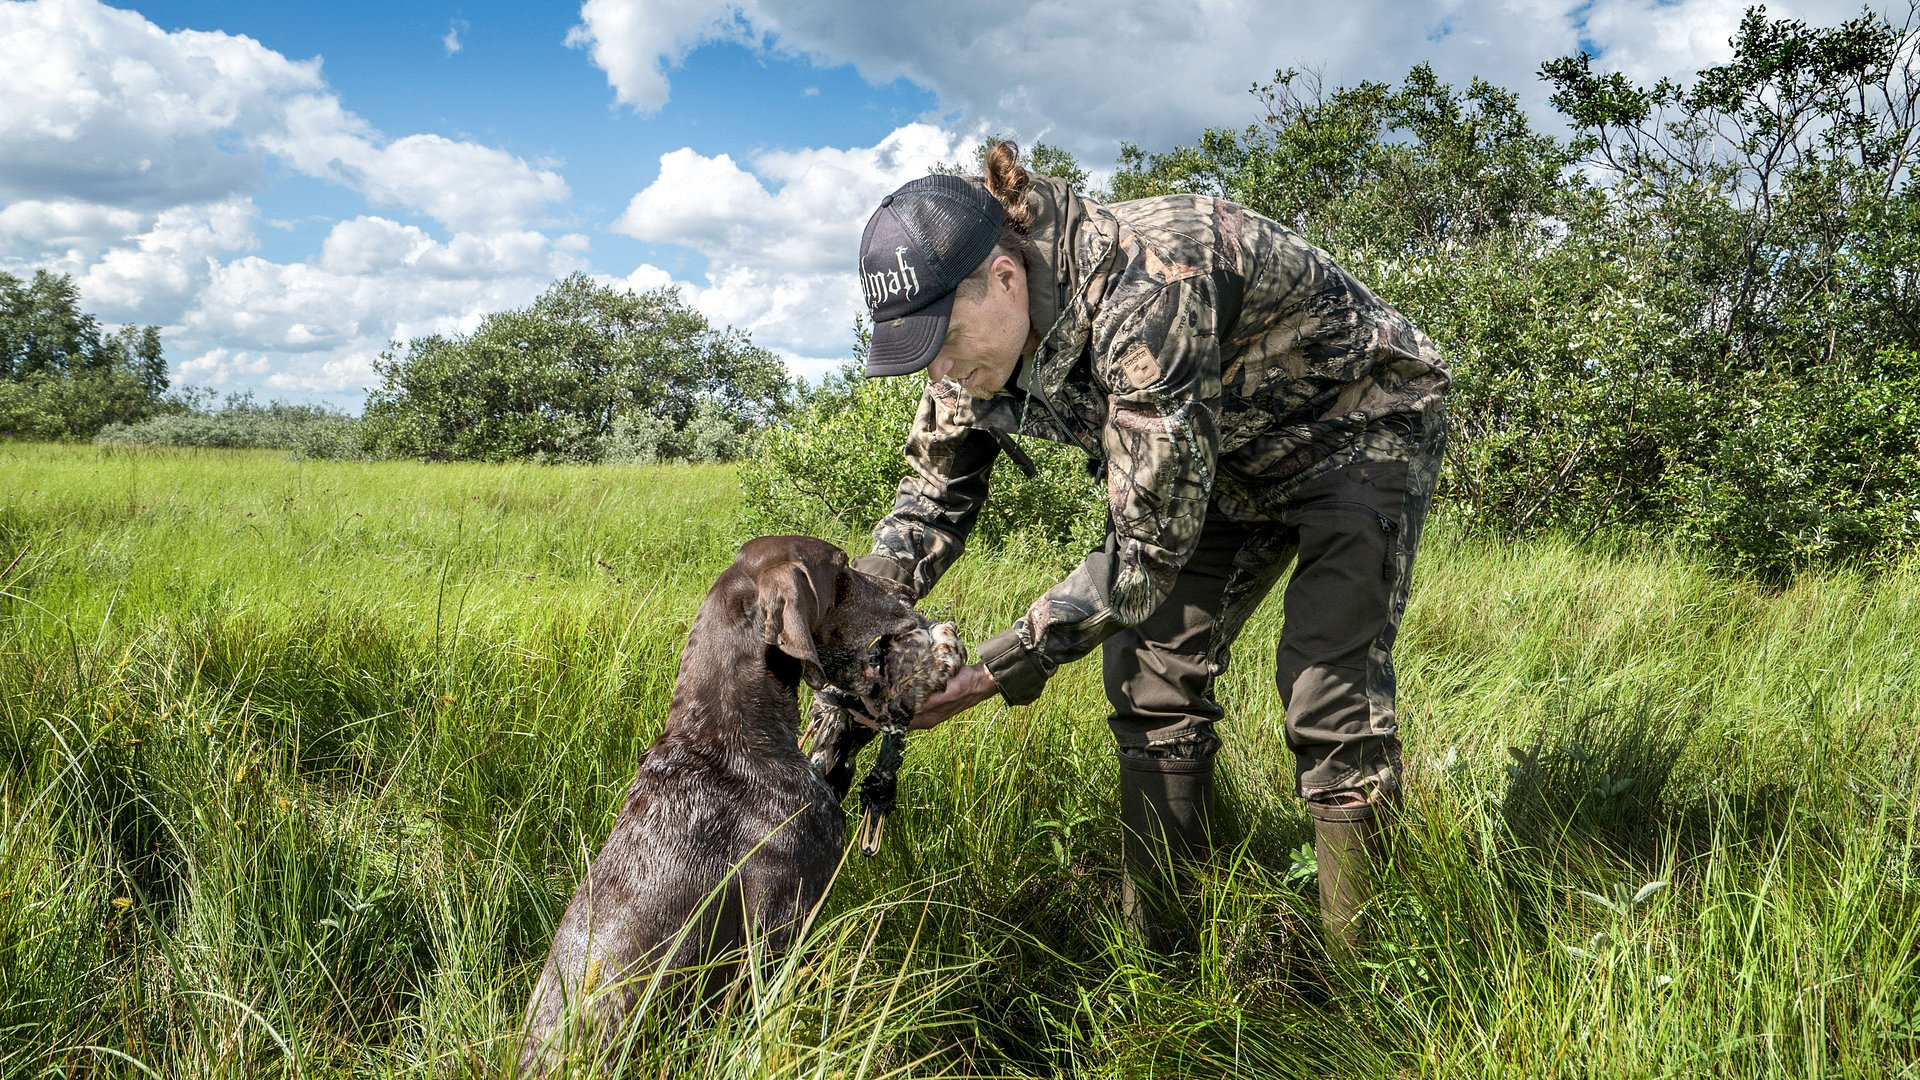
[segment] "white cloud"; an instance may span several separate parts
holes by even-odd
[[[1752,0],[1688,0],[1674,5],[1653,0],[1597,0],[1585,13],[1584,36],[1605,46],[1600,67],[1620,71],[1645,84],[1666,76],[1686,77],[1701,68],[1731,59],[1730,40]],[[1834,25],[1861,12],[1860,2],[1840,3],[1827,0],[1803,0],[1797,3],[1767,5],[1770,18],[1798,17],[1819,25]]]
[[[379,206],[419,211],[456,229],[524,227],[569,193],[560,176],[501,150],[423,133],[390,140],[344,107],[325,85],[318,60],[293,61],[245,36],[189,30],[167,33],[138,14],[87,0],[27,0],[0,4],[0,126],[0,199],[65,200],[122,208],[155,210],[248,194],[262,184],[262,160],[273,155],[300,172],[351,187]]]
[[[271,354],[285,358],[264,382],[268,388],[337,393],[362,389],[372,381],[372,361],[389,342],[428,335],[469,333],[487,313],[524,305],[554,278],[585,267],[573,245],[557,245],[538,232],[480,234],[460,233],[441,243],[419,228],[378,217],[364,216],[336,224],[324,241],[317,260],[280,264],[251,255],[213,266],[195,304],[180,317],[179,339],[200,354],[182,373],[206,372],[224,379],[257,373],[237,359]]]
[[[447,56],[451,56],[461,51],[463,46],[460,36],[469,26],[466,20],[456,18],[451,20],[447,31],[442,38],[442,43]]]
[[[576,234],[553,239],[533,227],[570,194],[559,173],[500,149],[425,132],[390,138],[347,109],[325,83],[318,60],[294,61],[246,37],[216,32],[165,32],[138,14],[87,0],[28,0],[0,5],[0,267],[14,272],[43,267],[74,274],[87,307],[107,322],[161,323],[178,381],[350,396],[373,380],[372,361],[390,340],[470,330],[485,313],[526,303],[554,277],[584,267],[585,238]],[[254,254],[258,213],[251,199],[269,161],[359,192],[372,207],[419,213],[446,227],[443,239],[416,225],[368,214],[337,222],[311,259],[279,263]],[[452,52],[465,23],[449,25]]]
[[[321,90],[318,62],[293,62],[245,37],[189,31],[169,35],[137,14],[82,0],[38,0],[0,5],[0,103],[0,195],[68,199],[123,206],[153,208],[226,196],[259,183],[259,160],[230,146],[251,138],[260,119],[258,103]]]
[[[642,293],[676,284],[671,272],[644,262],[624,278],[609,280],[607,284],[625,288],[636,293]]]
[[[489,313],[526,305],[555,278],[586,269],[587,238],[575,233],[552,239],[537,231],[456,232],[441,242],[421,227],[367,214],[334,224],[313,259],[281,263],[244,252],[256,245],[257,210],[247,198],[170,209],[144,217],[84,204],[15,204],[0,211],[0,241],[22,234],[57,243],[77,238],[90,246],[28,259],[0,257],[0,267],[19,274],[41,266],[74,274],[86,306],[106,323],[160,323],[177,383],[325,395],[348,402],[376,381],[371,363],[388,344],[430,334],[468,333]],[[670,281],[661,271],[652,280],[636,272],[638,287],[653,287]],[[99,235],[130,231],[94,251]]]
[[[220,255],[252,247],[255,240],[253,228],[256,210],[248,199],[232,199],[214,203],[168,209],[157,214],[147,229],[111,247],[78,275],[78,284],[87,306],[109,321],[173,323],[212,278]]]
[[[860,234],[868,215],[885,194],[939,162],[955,160],[976,138],[916,122],[896,130],[871,148],[823,148],[767,152],[753,157],[750,171],[725,154],[708,157],[686,148],[661,156],[659,178],[634,196],[613,229],[647,242],[687,246],[708,257],[706,281],[681,283],[687,299],[712,319],[748,330],[758,342],[783,354],[798,374],[817,376],[830,362],[815,358],[844,356],[851,344],[850,328],[862,305],[854,271]],[[625,280],[636,289],[656,287],[670,279],[663,270],[644,264]]]
[[[258,144],[305,174],[337,182],[362,193],[376,206],[418,210],[454,228],[519,228],[538,216],[547,203],[566,199],[568,188],[556,172],[531,166],[505,151],[431,134],[415,134],[384,143],[365,121],[344,109],[332,95],[305,95],[282,103],[282,124],[257,139]]]
[[[700,44],[717,40],[752,40],[738,6],[706,0],[584,0],[581,21],[565,38],[567,46],[585,48],[594,64],[609,73],[619,101],[646,115],[658,111],[669,98],[668,70]]]
[[[263,353],[239,351],[225,348],[215,348],[177,365],[176,377],[185,384],[203,386],[229,386],[248,377],[256,378],[270,374],[273,361]]]
[[[0,208],[0,250],[64,248],[95,248],[143,231],[151,219],[150,215],[127,209],[70,200],[22,200]]]
[[[1475,73],[1517,91],[1544,123],[1546,91],[1535,74],[1540,63],[1594,41],[1640,77],[1687,73],[1728,56],[1727,43],[1748,0],[1452,0],[1424,4],[1379,0],[1334,4],[1261,0],[1056,0],[1043,4],[1010,3],[922,5],[905,18],[895,4],[829,0],[587,0],[568,42],[587,47],[622,102],[650,112],[668,100],[669,71],[695,48],[711,40],[742,41],[829,65],[850,64],[875,84],[903,77],[936,91],[944,109],[958,110],[964,122],[1061,144],[1096,162],[1110,159],[1123,139],[1155,149],[1194,139],[1206,126],[1236,127],[1257,118],[1247,87],[1284,66],[1320,68],[1333,84],[1397,79],[1418,61],[1431,60],[1440,76],[1462,84]],[[1801,0],[1770,5],[1770,14],[1832,22],[1858,12],[1847,0]]]

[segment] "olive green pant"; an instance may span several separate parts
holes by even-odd
[[[1355,790],[1373,799],[1390,796],[1398,787],[1399,746],[1392,650],[1407,599],[1412,566],[1441,458],[1438,434],[1408,461],[1348,464],[1301,483],[1277,501],[1272,521],[1240,523],[1213,513],[1167,599],[1147,620],[1104,643],[1105,687],[1113,710],[1109,722],[1122,752],[1174,757],[1207,757],[1219,744],[1213,728],[1224,712],[1214,695],[1215,680],[1228,668],[1231,647],[1248,619],[1288,568],[1293,567],[1283,598],[1284,624],[1278,641],[1278,690],[1285,709],[1285,735],[1296,760],[1298,794],[1310,798]]]

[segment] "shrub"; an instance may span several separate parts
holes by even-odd
[[[229,396],[218,410],[195,408],[153,416],[133,423],[109,425],[94,438],[97,443],[111,445],[270,449],[292,450],[311,457],[338,458],[360,456],[358,443],[359,423],[343,412],[321,405],[294,405],[276,401],[266,405],[257,404],[250,393]]]
[[[382,357],[375,367],[385,381],[369,395],[364,421],[369,449],[383,456],[444,460],[648,461],[664,458],[723,461],[744,451],[750,434],[783,411],[789,388],[783,364],[737,332],[716,330],[670,288],[640,294],[609,288],[576,273],[555,283],[527,309],[491,314],[472,335],[462,338],[424,337]]]
[[[100,371],[67,374],[37,373],[18,380],[0,380],[0,438],[39,440],[85,439],[106,425],[145,417],[158,407],[136,373],[118,367]]]
[[[745,432],[715,404],[703,402],[679,429],[664,417],[629,411],[616,416],[608,432],[600,438],[599,457],[604,462],[616,464],[650,464],[660,461],[681,461],[697,464],[731,461],[746,457],[754,444],[751,433]]]
[[[851,364],[811,393],[796,416],[768,431],[755,457],[743,464],[741,478],[751,527],[758,532],[798,532],[832,536],[870,530],[891,507],[897,484],[908,471],[902,452],[925,381],[914,377],[866,379]],[[981,512],[970,543],[992,549],[1018,540],[1072,548],[1093,547],[1103,540],[1106,517],[1104,493],[1085,471],[1085,456],[1075,449],[1036,440],[1022,442],[1038,468],[1036,477],[1026,477],[1003,455],[990,480],[992,494]]]
[[[1732,427],[1705,465],[1686,471],[1674,480],[1683,536],[1762,578],[1778,581],[1806,568],[1838,562],[1885,568],[1920,545],[1920,353],[1890,348],[1860,364],[1840,365],[1802,377],[1774,375],[1756,380]]]

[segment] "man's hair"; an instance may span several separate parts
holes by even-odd
[[[1038,250],[1027,235],[1031,222],[1031,212],[1025,200],[1031,185],[1031,176],[1018,160],[1018,145],[1008,140],[991,139],[982,155],[983,175],[969,178],[983,184],[988,192],[1001,202],[1005,215],[1000,235],[990,253],[956,288],[956,298],[971,300],[985,292],[989,269],[995,259],[1003,255],[1018,259],[1029,272],[1040,260]]]

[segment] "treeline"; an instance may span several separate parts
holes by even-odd
[[[1897,24],[1870,13],[1831,28],[1767,17],[1756,7],[1742,20],[1729,63],[1649,87],[1595,72],[1584,54],[1541,65],[1571,139],[1536,130],[1512,92],[1476,79],[1462,91],[1419,65],[1397,86],[1371,82],[1332,88],[1290,69],[1256,91],[1264,118],[1246,128],[1206,130],[1195,142],[1158,155],[1127,146],[1108,196],[1117,200],[1188,191],[1228,197],[1302,232],[1432,334],[1455,370],[1443,511],[1483,531],[1512,538],[1551,529],[1582,536],[1629,531],[1701,545],[1728,563],[1776,580],[1808,565],[1885,564],[1920,549],[1920,187],[1912,167],[1920,145],[1920,18]],[[774,441],[750,478],[752,503],[763,518],[864,528],[886,501],[830,492],[838,460],[872,473],[839,419],[886,396],[853,380]],[[1054,149],[1033,158],[1037,170],[1072,177],[1076,165]],[[1067,526],[1042,514],[1019,524],[1057,535]]]
[[[733,329],[716,329],[669,288],[636,294],[575,274],[556,282],[527,308],[489,315],[470,336],[426,336],[392,348],[375,365],[382,384],[372,389],[361,418],[319,405],[261,404],[249,393],[217,400],[209,390],[169,392],[157,327],[129,328],[108,335],[82,310],[72,279],[42,271],[30,285],[0,274],[7,304],[0,345],[0,437],[41,439],[90,438],[106,444],[281,449],[327,458],[582,462],[727,461],[748,452],[756,436],[786,410],[793,390],[780,360]]]

